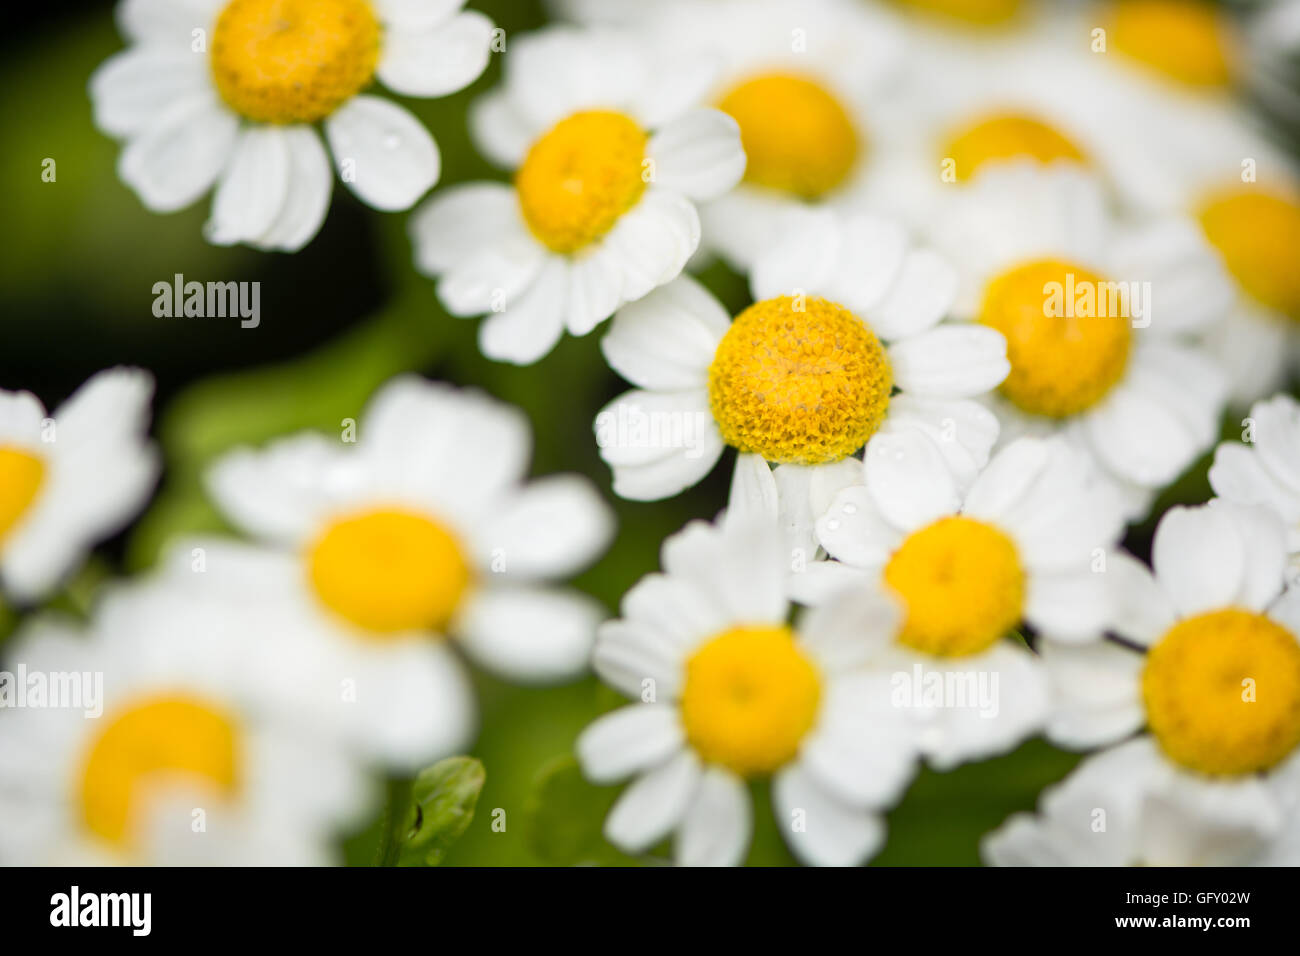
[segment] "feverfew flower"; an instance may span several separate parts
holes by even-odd
[[[942,324],[956,283],[951,268],[933,252],[912,247],[900,226],[868,216],[843,216],[827,210],[812,213],[757,262],[750,281],[755,303],[731,321],[721,305],[695,281],[685,276],[619,312],[601,346],[612,367],[639,388],[617,398],[597,416],[596,430],[602,456],[614,471],[614,492],[628,499],[653,500],[671,496],[703,479],[729,445],[739,451],[733,507],[771,509],[779,500],[810,539],[812,510],[838,488],[861,477],[861,448],[890,447],[915,432],[953,431],[954,440],[942,443],[942,460],[967,484],[984,463],[999,431],[995,418],[971,398],[987,393],[1006,377],[1008,366],[1001,332],[968,324]],[[882,452],[880,469],[891,469],[893,458]]]
[[[1190,222],[1166,218],[1132,230],[1115,223],[1099,183],[1074,165],[1037,166],[1013,162],[984,169],[968,187],[952,193],[945,213],[934,225],[934,245],[952,261],[960,277],[955,313],[1005,335],[1011,368],[995,404],[1005,442],[1021,434],[1063,434],[1087,450],[1128,499],[1131,516],[1144,514],[1154,491],[1170,483],[1214,443],[1227,392],[1226,377],[1205,348],[1190,337],[1223,318],[1233,292],[1215,254]]]
[[[162,581],[112,588],[98,603],[88,629],[45,617],[31,622],[6,649],[8,676],[25,675],[30,688],[22,706],[0,707],[0,862],[9,865],[318,865],[332,861],[338,830],[354,823],[373,795],[365,778],[338,746],[293,705],[303,697],[293,669],[278,668],[275,647],[283,635],[249,629],[249,616],[234,602],[178,592]],[[38,676],[47,690],[38,700],[30,690]]]
[[[964,496],[942,466],[942,455],[932,439],[919,435],[889,454],[902,458],[897,468],[879,471],[869,450],[865,484],[842,489],[817,524],[817,538],[834,561],[812,563],[789,579],[799,601],[817,604],[846,590],[890,594],[901,601],[906,613],[897,626],[874,639],[867,665],[883,679],[902,674],[913,687],[903,705],[917,749],[940,769],[1003,752],[1041,728],[1047,712],[1047,684],[1036,658],[1015,633],[1024,623],[1064,641],[1097,640],[1110,617],[1105,569],[1106,550],[1115,545],[1121,528],[1120,506],[1108,487],[1095,481],[1087,457],[1060,439],[1020,438],[997,453]],[[985,683],[990,700],[958,707],[946,700],[932,706],[922,692],[927,673],[943,675],[944,686]]]
[[[1104,641],[1070,646],[1047,640],[1042,647],[1044,663],[1053,680],[1053,709],[1047,734],[1062,745],[1082,748],[1123,741],[1145,726],[1146,733],[1085,762],[1061,788],[1043,799],[1041,818],[1015,818],[986,842],[985,856],[994,862],[1177,865],[1296,864],[1300,818],[1296,797],[1300,773],[1300,589],[1283,590],[1287,555],[1280,520],[1270,511],[1216,500],[1202,507],[1170,509],[1158,526],[1153,545],[1154,574],[1135,560],[1119,554],[1107,569],[1118,601],[1112,629],[1126,644]],[[1105,832],[1095,832],[1096,809],[1106,813]]]
[[[0,392],[0,590],[22,604],[36,601],[50,592],[68,572],[75,568],[94,544],[118,531],[144,504],[158,473],[157,453],[147,441],[152,378],[138,369],[117,368],[96,374],[49,417],[39,399],[27,392]]]
[[[684,63],[665,60],[640,38],[605,31],[556,28],[516,39],[506,59],[503,87],[480,99],[470,117],[479,148],[499,164],[514,171],[514,184],[472,183],[449,189],[429,201],[410,222],[417,267],[439,279],[438,296],[447,310],[458,317],[490,314],[479,329],[480,348],[488,358],[531,365],[551,350],[564,331],[585,336],[623,303],[634,301],[676,277],[700,243],[700,224],[694,201],[714,198],[735,186],[746,165],[735,122],[720,111],[698,107],[710,77],[709,63],[696,57]]]
[[[421,97],[443,96],[461,89],[478,77],[488,63],[493,26],[483,14],[459,11],[464,0],[122,0],[118,8],[120,27],[133,46],[107,60],[90,80],[97,126],[125,142],[118,173],[152,211],[171,212],[187,206],[217,184],[206,234],[211,243],[295,251],[314,238],[326,215],[332,189],[330,162],[315,126],[321,124],[343,182],[367,204],[384,211],[406,210],[437,182],[441,159],[434,139],[414,116],[390,100],[364,92],[377,80],[397,94]]]
[[[322,720],[343,721],[368,753],[410,767],[465,745],[474,723],[473,697],[448,639],[453,638],[473,659],[506,678],[540,683],[573,677],[585,670],[602,610],[591,598],[549,583],[585,567],[604,549],[612,533],[612,516],[589,482],[577,476],[553,476],[525,483],[531,440],[523,413],[479,394],[406,376],[379,390],[358,425],[355,447],[314,433],[281,440],[260,451],[238,450],[216,463],[208,487],[232,523],[265,544],[260,548],[207,542],[206,578],[227,589],[231,600],[261,603],[266,626],[302,632],[300,669],[321,683]],[[356,701],[340,704],[341,681],[350,681]]]
[[[912,776],[915,761],[884,686],[855,672],[876,637],[894,628],[898,611],[889,599],[857,594],[807,614],[791,627],[782,583],[788,556],[772,523],[733,521],[720,528],[696,521],[664,542],[662,574],[648,575],[624,597],[621,619],[603,624],[593,657],[598,674],[625,694],[639,701],[597,719],[577,740],[577,755],[588,778],[605,784],[636,776],[605,819],[605,836],[628,853],[644,852],[674,833],[674,860],[681,865],[736,865],[744,862],[753,826],[748,779],[771,777],[776,819],[795,855],[808,864],[848,865],[864,861],[882,846],[885,827],[878,811],[896,800]]]

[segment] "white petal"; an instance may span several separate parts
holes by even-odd
[[[948,469],[942,452],[934,442],[918,429],[899,430],[878,434],[868,443],[864,457],[866,484],[880,513],[891,525],[906,531],[915,530],[941,517],[955,513],[961,503],[955,479]]]
[[[407,210],[438,181],[441,165],[437,145],[426,129],[409,111],[383,98],[358,94],[325,119],[326,136],[343,181],[357,196],[374,208],[385,211]]]
[[[752,829],[752,807],[749,794],[744,781],[735,775],[718,767],[709,767],[704,773],[690,806],[677,832],[674,850],[675,861],[681,866],[737,866],[743,862],[749,845]]]
[[[290,155],[288,142],[281,127],[265,125],[248,127],[239,137],[230,163],[215,193],[211,217],[205,227],[206,238],[216,246],[255,241],[270,229],[285,201],[289,189]]]
[[[674,635],[638,621],[617,620],[607,622],[600,627],[592,657],[593,668],[602,679],[630,697],[641,698],[647,689],[652,688],[656,700],[672,699],[677,693],[684,673],[685,649]]]
[[[548,354],[558,341],[563,331],[563,315],[568,277],[568,266],[564,259],[552,256],[546,259],[532,282],[514,302],[507,301],[504,309],[485,318],[479,329],[479,346],[484,355],[495,360],[520,365],[529,365]]]
[[[924,398],[900,393],[890,399],[888,418],[881,429],[882,433],[891,433],[902,428],[919,428],[933,441],[943,454],[960,490],[969,489],[987,462],[1000,433],[999,419],[987,407],[973,400]]]
[[[1104,574],[1085,569],[1028,574],[1025,614],[1027,620],[1046,635],[1062,641],[1086,641],[1100,636],[1114,615],[1110,602],[1110,586]]]
[[[518,229],[508,229],[490,242],[470,249],[445,270],[437,290],[439,300],[450,314],[461,317],[471,316],[508,309],[516,299],[526,294],[538,279],[539,274],[548,261],[563,262],[547,255],[545,248]]]
[[[683,734],[675,707],[652,704],[631,704],[600,717],[586,728],[576,739],[575,751],[586,776],[595,783],[615,782],[662,761],[676,752],[682,746]]]
[[[901,533],[882,516],[867,486],[858,485],[843,489],[835,498],[829,511],[817,520],[817,538],[830,556],[855,567],[876,571],[883,568],[902,537]]]
[[[469,108],[468,120],[472,141],[490,161],[505,169],[513,169],[521,165],[534,141],[536,133],[519,113],[507,91],[498,88],[475,99]]]
[[[826,674],[838,675],[864,667],[892,645],[903,621],[903,611],[897,599],[877,585],[864,582],[803,613],[799,620],[799,632],[804,649],[815,659]],[[859,705],[870,696],[864,692],[857,701],[838,683],[832,686],[829,699],[833,702],[844,700]],[[830,720],[823,713],[823,722]]]
[[[475,537],[475,547],[481,563],[507,575],[529,578],[557,578],[567,576],[585,567],[608,545],[614,530],[614,514],[587,478],[574,475],[552,475],[534,481],[502,505]]]
[[[273,224],[254,244],[264,249],[296,251],[308,243],[318,232],[328,211],[332,188],[332,176],[328,156],[316,132],[308,127],[297,126],[286,129],[285,136],[290,158],[288,193]]]
[[[550,682],[572,678],[587,669],[598,626],[605,616],[603,608],[591,598],[577,592],[506,586],[489,588],[473,597],[453,626],[462,645],[475,661],[507,679],[531,682]]]
[[[783,582],[789,562],[779,529],[769,521],[725,522],[721,528],[701,522],[693,522],[664,542],[661,559],[666,574],[696,583],[729,612],[730,620],[754,623],[784,622],[787,610]]]
[[[700,481],[715,465],[724,448],[721,436],[708,408],[707,392],[702,388],[694,391],[668,392],[630,391],[617,398],[596,415],[595,429],[601,457],[614,470],[614,493],[630,500],[656,500],[672,496]]]
[[[612,315],[623,298],[623,274],[616,255],[606,246],[601,245],[589,250],[588,254],[572,258],[566,304],[565,324],[570,333],[576,336],[586,335]]]
[[[118,174],[140,197],[145,206],[154,212],[172,212],[188,206],[209,189],[227,163],[235,147],[239,124],[235,115],[219,105],[212,94],[205,98],[172,109],[140,135],[128,142],[119,159]]]
[[[800,766],[795,765],[779,773],[773,780],[773,798],[778,823],[792,849],[803,863],[816,866],[849,866],[863,863],[879,850],[885,839],[885,825],[879,814],[849,808],[825,793]]]
[[[219,0],[124,0],[117,6],[116,17],[123,34],[131,39],[152,45],[164,45],[189,51],[192,40],[192,31],[200,28],[207,29],[212,25]]]
[[[178,104],[188,101],[207,102],[211,96],[211,82],[205,72],[205,60],[188,50],[147,46],[128,49],[109,58],[91,75],[90,88],[96,126],[112,136],[123,137],[141,133]]]
[[[739,127],[732,117],[716,109],[695,109],[677,118],[658,131],[648,142],[648,156],[654,163],[654,182],[660,187],[679,192],[691,199],[703,201],[715,198],[733,188],[743,176],[746,159],[740,141]]]
[[[1062,746],[1078,749],[1091,748],[1124,738],[1139,730],[1146,720],[1141,694],[1140,682],[1144,659],[1143,655],[1113,642],[1103,641],[1078,645],[1063,645],[1049,640],[1042,643],[1040,655],[1052,684],[1052,707],[1047,726],[1049,738]]]
[[[466,87],[481,75],[490,58],[493,29],[493,22],[475,10],[457,15],[427,31],[390,30],[385,37],[382,57],[377,69],[377,76],[387,87],[404,95],[420,97],[442,97]]]
[[[1124,552],[1114,552],[1108,558],[1106,575],[1111,591],[1110,601],[1113,617],[1111,627],[1119,636],[1143,646],[1149,646],[1175,623],[1175,610],[1169,594],[1160,587],[1151,571],[1143,564]]]
[[[952,324],[938,327],[890,346],[888,352],[896,386],[905,392],[944,398],[968,398],[990,391],[1003,381],[1010,371],[1005,338],[995,330],[974,325]]]
[[[700,244],[700,223],[695,207],[689,200],[666,191],[650,189],[637,205],[623,216],[603,241],[623,272],[622,295],[627,302],[639,299],[657,286],[663,285],[676,278]]]
[[[438,275],[458,262],[468,254],[518,232],[521,226],[517,194],[511,187],[501,183],[473,182],[453,185],[441,190],[412,215],[408,230],[415,246],[416,267],[428,275]]]
[[[378,15],[384,23],[399,30],[408,31],[428,30],[448,21],[465,5],[466,0],[373,0]]]
[[[950,312],[956,294],[957,274],[948,261],[930,250],[915,250],[907,253],[899,273],[883,300],[873,306],[864,317],[875,331],[886,340],[894,341],[912,337],[930,329]]]
[[[774,524],[779,520],[780,506],[778,487],[771,467],[762,456],[753,454],[738,454],[726,511],[726,520],[731,521],[766,522]]]
[[[679,823],[686,811],[697,787],[701,773],[699,758],[690,750],[682,750],[669,760],[650,771],[628,786],[611,809],[604,825],[604,834],[611,843],[629,853],[642,853],[667,836]]]
[[[668,390],[699,388],[707,382],[707,373],[718,344],[730,325],[730,318],[717,300],[691,276],[683,275],[619,310],[601,344],[602,351],[613,369],[633,384],[647,389]]]
[[[1300,402],[1285,393],[1251,406],[1251,417],[1255,423],[1254,436],[1257,453],[1271,476],[1284,485],[1294,494],[1300,496]]]
[[[1154,571],[1159,584],[1170,595],[1179,614],[1189,615],[1230,605],[1241,590],[1246,564],[1243,542],[1230,516],[1220,510],[1201,507],[1193,509],[1176,506],[1165,513],[1155,533],[1152,550]]]

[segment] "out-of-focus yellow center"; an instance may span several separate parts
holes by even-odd
[[[903,5],[927,13],[936,14],[961,23],[979,26],[987,26],[1003,24],[1013,19],[1020,13],[1024,0],[897,0]]]
[[[1199,217],[1207,238],[1220,252],[1228,269],[1248,295],[1270,308],[1300,322],[1300,268],[1297,257],[1300,246],[1300,202],[1295,198],[1242,187],[1215,192],[1202,206]]]
[[[718,346],[709,371],[709,403],[725,442],[743,452],[760,454],[769,462],[815,464],[840,460],[861,449],[885,419],[892,387],[892,370],[883,346],[868,326],[851,311],[825,299],[780,297],[758,302],[738,315]]]
[[[1011,372],[1000,387],[1003,394],[1019,408],[1032,414],[1061,418],[1080,413],[1097,404],[1121,378],[1127,366],[1132,335],[1125,289],[1079,266],[1056,259],[1036,260],[1010,269],[989,283],[978,320],[1005,335]]]
[[[815,721],[822,688],[818,672],[796,643],[794,633],[787,627],[738,627],[718,634],[701,647],[687,662],[686,680],[681,700],[682,718],[688,740],[704,761],[723,765],[746,777],[773,773],[796,756],[801,742]]]
[[[1110,38],[1114,48],[1166,76],[1186,85],[1203,88],[1227,86],[1232,81],[1233,67],[1232,47],[1226,24],[1213,4],[1196,0],[1118,0],[1113,7],[1110,20]]]
[[[1259,613],[1231,608],[1201,614],[1179,622],[1149,650],[1141,682],[1149,727],[1165,753],[1178,764],[1209,775],[1240,775],[1265,770],[1280,763],[1300,745],[1300,641],[1284,627]]]
[[[907,537],[885,567],[884,581],[904,601],[907,616],[898,640],[907,647],[936,656],[964,656],[982,652],[1015,627],[1021,618],[1025,596],[1025,575],[1015,545],[1005,533],[990,525],[961,515],[938,520]]]
[[[37,497],[43,484],[46,470],[43,460],[27,450],[3,445],[0,449],[0,544],[4,540],[9,531],[19,523]]]
[[[1059,160],[1069,160],[1081,163],[1087,161],[1081,149],[1062,133],[1040,120],[1026,115],[1003,113],[982,118],[953,132],[943,153],[943,158],[952,160],[957,181],[968,181],[987,163],[1026,158],[1045,164]]]
[[[92,833],[121,849],[130,846],[131,829],[144,811],[152,788],[170,782],[204,785],[224,800],[236,794],[241,739],[235,720],[207,702],[180,695],[155,697],[141,702],[114,717],[96,738],[89,751],[81,777],[79,799],[83,822]]]
[[[647,134],[636,122],[619,112],[595,110],[576,113],[560,121],[534,143],[516,174],[516,186],[523,216],[533,234],[553,252],[573,253],[604,236],[627,211],[637,204],[647,185],[645,166]]]
[[[211,63],[217,91],[231,108],[250,120],[277,124],[310,123],[323,119],[370,83],[380,56],[381,27],[369,3],[364,0],[230,0],[219,14],[212,36]]]
[[[811,200],[820,198],[846,181],[865,145],[847,110],[832,93],[813,80],[795,74],[767,73],[746,79],[733,87],[719,100],[718,107],[737,121],[747,159],[745,178],[750,183]]]
[[[459,541],[447,528],[423,514],[399,509],[366,511],[340,518],[326,528],[309,550],[308,561],[311,582],[320,600],[329,608],[368,633],[385,635],[416,630],[442,630],[451,620],[471,582],[471,570]]]

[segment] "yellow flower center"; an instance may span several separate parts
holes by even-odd
[[[1023,0],[898,0],[904,5],[926,13],[934,14],[966,24],[984,26],[1003,24],[1013,19],[1019,14]]]
[[[182,696],[162,696],[139,703],[117,716],[100,734],[91,747],[83,769],[79,799],[83,821],[91,832],[122,849],[130,845],[132,827],[138,820],[153,786],[170,782],[199,783],[212,789],[219,797],[228,798],[235,793],[238,784],[237,765],[241,743],[237,725],[226,713],[204,702]]]
[[[1179,622],[1151,648],[1144,666],[1142,688],[1149,727],[1165,753],[1180,765],[1211,775],[1240,775],[1265,770],[1278,764],[1300,744],[1300,643],[1295,635],[1267,617],[1250,611],[1231,608],[1201,614]]]
[[[756,303],[737,316],[718,346],[709,371],[710,406],[725,441],[742,452],[760,454],[769,462],[811,464],[836,461],[855,453],[875,433],[885,418],[892,386],[892,371],[884,348],[869,327],[851,311],[824,299],[780,297]]]
[[[381,28],[370,4],[362,0],[230,0],[219,14],[212,38],[211,62],[216,88],[229,107],[250,120],[276,124],[311,123],[324,118],[370,83],[380,55]]]
[[[820,678],[814,666],[799,648],[792,631],[786,627],[737,627],[718,634],[696,652],[687,663],[681,709],[686,735],[694,749],[705,761],[720,764],[746,777],[770,774],[795,758],[802,740],[815,721],[821,694]]]
[[[966,516],[952,516],[937,521],[909,535],[891,558],[884,571],[885,582],[904,602],[907,617],[898,639],[901,644],[928,654],[947,657],[973,655],[988,648],[1017,625],[1022,615],[1025,595],[1025,576],[1015,544],[999,529]]]
[[[534,235],[547,247],[559,253],[572,253],[603,237],[625,213],[635,205],[646,188],[645,161],[647,134],[636,122],[621,113],[595,110],[576,113],[562,120],[535,142],[516,174],[516,186],[523,216]]]
[[[421,514],[398,509],[369,511],[344,517],[330,524],[310,549],[308,559],[311,581],[320,600],[331,610],[366,631],[379,635],[416,630],[441,630],[449,623],[471,582],[471,570],[458,539],[442,525]]]
[[[1058,160],[1070,160],[1081,163],[1085,162],[1085,155],[1079,147],[1058,130],[1035,118],[1025,115],[1006,113],[982,118],[954,132],[943,154],[944,158],[952,160],[957,181],[968,181],[987,163],[1026,158],[1045,164]]]
[[[0,447],[0,542],[4,541],[7,534],[18,524],[38,495],[45,476],[45,466],[43,461],[28,451],[12,447]]]
[[[849,114],[837,98],[819,84],[801,76],[769,72],[738,83],[721,98],[718,107],[738,121],[747,162],[745,180],[756,185],[789,193],[804,199],[818,199],[844,182],[849,176],[864,144]]]
[[[1200,210],[1200,220],[1208,239],[1220,252],[1227,267],[1248,295],[1268,307],[1300,321],[1300,270],[1296,262],[1296,250],[1300,248],[1300,203],[1295,198],[1242,188],[1219,191],[1210,197]]]
[[[1233,55],[1226,25],[1213,5],[1199,0],[1118,0],[1112,11],[1110,29],[1111,41],[1115,49],[1166,76],[1186,85],[1203,88],[1227,86],[1233,77]]]
[[[1085,411],[1100,401],[1121,378],[1127,366],[1132,334],[1124,290],[1081,267],[1056,259],[1032,261],[1007,271],[989,283],[978,320],[1005,335],[1011,372],[1001,386],[1002,393],[1023,411],[1033,414],[1062,418]]]

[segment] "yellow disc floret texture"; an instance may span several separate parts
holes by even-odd
[[[905,6],[942,16],[960,23],[978,26],[987,26],[1005,23],[1018,15],[1024,0],[898,0]]]
[[[605,235],[640,198],[647,185],[646,147],[647,135],[637,123],[625,115],[611,111],[596,110],[577,113],[563,119],[534,143],[516,174],[516,186],[523,216],[532,233],[549,248],[560,253],[574,253]]]
[[[766,460],[779,463],[819,464],[839,460],[858,451],[883,423],[892,389],[892,371],[883,346],[868,326],[851,311],[824,299],[781,297],[758,302],[738,315],[718,346],[709,371],[710,405],[725,442],[743,452],[761,454]]]
[[[737,627],[714,636],[689,658],[681,701],[682,717],[687,737],[695,751],[707,762],[720,764],[746,777],[770,774],[795,758],[801,742],[815,721],[821,694],[819,673],[797,645],[793,632],[787,627]]]
[[[1000,530],[983,522],[960,515],[939,520],[910,535],[887,563],[884,574],[886,583],[903,601],[907,614],[899,642],[911,648],[935,656],[966,656],[985,650],[1014,628],[1021,618],[1025,597],[1025,576],[1015,544]]]
[[[1220,252],[1228,269],[1249,296],[1268,307],[1300,322],[1300,263],[1296,257],[1300,245],[1300,199],[1277,194],[1240,188],[1217,193],[1209,198],[1200,211],[1200,220],[1208,239]]]
[[[0,447],[0,545],[28,511],[38,495],[43,484],[46,470],[42,459],[23,449],[12,447]]]
[[[1038,260],[1012,268],[989,283],[978,320],[1004,334],[1011,371],[1000,387],[1003,394],[1022,410],[1032,414],[1061,418],[1080,413],[1096,405],[1124,375],[1130,351],[1132,334],[1124,288],[1076,265],[1058,260]]]
[[[309,123],[323,119],[371,83],[380,54],[381,27],[369,3],[362,0],[230,0],[218,17],[212,36],[211,64],[217,89],[229,107],[250,120],[276,124]]]
[[[1265,770],[1280,763],[1300,745],[1300,643],[1295,635],[1269,618],[1247,610],[1227,608],[1181,620],[1150,649],[1141,681],[1148,725],[1165,754],[1182,766],[1209,775],[1240,775]]]
[[[332,523],[310,548],[308,560],[311,583],[323,604],[363,630],[379,635],[425,629],[440,630],[449,623],[470,583],[471,570],[458,539],[437,521],[416,512],[395,508],[350,514]]]
[[[185,696],[162,696],[142,701],[112,719],[95,740],[85,760],[78,797],[84,823],[90,831],[106,841],[125,848],[130,842],[132,828],[153,785],[171,783],[198,784],[212,789],[218,796],[229,797],[236,791],[240,740],[237,724],[218,707]]]
[[[1225,24],[1214,4],[1200,0],[1117,0],[1112,11],[1110,34],[1114,48],[1166,76],[1186,85],[1203,88],[1223,87],[1231,82],[1233,70],[1231,44]]]
[[[818,199],[846,181],[863,147],[861,136],[843,105],[819,83],[795,74],[769,73],[747,79],[729,90],[717,105],[737,121],[747,159],[745,179],[752,184],[788,193],[804,199]]]
[[[1068,160],[1081,163],[1085,161],[1084,153],[1076,144],[1056,129],[1033,117],[1017,114],[1001,114],[980,119],[954,132],[944,152],[944,158],[953,160],[953,171],[958,181],[968,181],[987,163],[1026,158],[1045,164],[1060,160]]]

